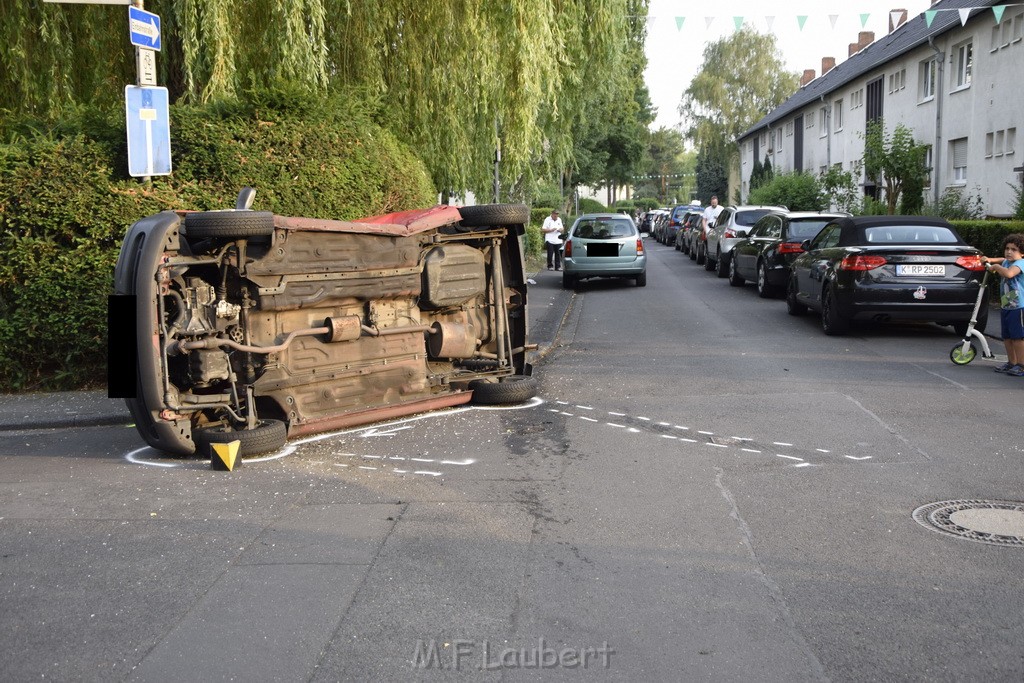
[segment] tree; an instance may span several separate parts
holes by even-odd
[[[673,179],[681,179],[693,171],[695,156],[691,153],[686,152],[684,138],[681,132],[672,128],[661,127],[649,134],[646,160],[643,169],[644,175],[653,180],[653,184],[656,188],[656,195],[662,203],[667,203]],[[685,187],[682,196],[689,197],[689,189]]]
[[[704,51],[701,69],[683,94],[679,112],[688,123],[687,136],[703,151],[708,144],[720,147],[725,157],[721,163],[726,170],[739,159],[735,140],[769,112],[784,102],[797,89],[797,74],[787,72],[773,36],[759,33],[745,26],[728,37],[709,44]],[[703,184],[716,184],[710,179]]]
[[[912,131],[900,122],[891,133],[886,131],[883,120],[877,119],[868,123],[866,132],[863,136],[865,142],[864,165],[868,177],[878,179],[884,183],[887,211],[889,215],[894,214],[902,193],[914,187],[919,195],[927,172],[924,163],[927,146],[915,142]]]
[[[772,181],[774,177],[774,173],[770,158],[766,153],[764,162],[762,166],[762,184],[767,183]]]
[[[717,195],[723,205],[728,202],[728,172],[724,162],[724,143],[712,143],[702,147],[698,153],[696,164],[696,183],[697,197],[702,203],[707,204],[713,195]]]
[[[749,190],[752,192],[763,184],[764,176],[764,167],[759,159],[755,158],[754,163],[749,180]]]

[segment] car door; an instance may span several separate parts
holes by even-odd
[[[758,220],[751,229],[746,239],[739,243],[735,249],[739,250],[742,246],[742,257],[740,251],[736,252],[737,264],[737,270],[744,278],[754,280],[757,276],[757,266],[759,258],[770,245],[777,240],[781,232],[781,216],[769,214]]]
[[[711,255],[715,254],[717,249],[720,237],[726,226],[728,226],[733,214],[730,209],[723,209],[714,223],[714,227],[709,229],[707,237],[707,253]]]
[[[819,310],[821,303],[822,285],[830,267],[830,262],[838,246],[840,238],[840,225],[831,222],[823,228],[810,242],[808,250],[795,261],[793,269],[797,280],[797,300]]]

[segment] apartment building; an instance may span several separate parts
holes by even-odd
[[[912,130],[917,141],[928,146],[926,162],[930,169],[925,201],[937,201],[947,188],[958,188],[972,196],[980,195],[989,215],[1002,216],[1012,214],[1015,197],[1011,184],[1019,187],[1024,160],[1024,4],[1004,5],[989,1],[939,0],[926,12],[907,21],[905,10],[894,10],[889,33],[877,41],[872,32],[862,32],[850,46],[847,60],[837,64],[833,57],[822,57],[820,76],[813,70],[804,71],[799,91],[739,137],[739,178],[743,199],[749,194],[749,179],[756,160],[770,159],[775,172],[807,171],[819,174],[834,166],[850,172],[863,160],[864,133],[869,122],[881,117],[888,132],[901,123]],[[861,173],[860,182],[866,194],[874,195],[875,185]]]

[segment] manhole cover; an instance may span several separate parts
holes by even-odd
[[[919,507],[913,513],[913,518],[923,526],[934,531],[964,539],[997,545],[1024,547],[1024,503],[1007,501],[959,500],[933,503]]]

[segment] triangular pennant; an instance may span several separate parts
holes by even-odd
[[[1001,23],[1002,18],[1006,5],[996,5],[992,7],[995,18],[996,25],[997,24]]]
[[[890,26],[896,27],[900,25],[903,15],[903,10],[897,10],[895,11],[890,11]]]
[[[937,13],[937,10],[927,10],[923,13],[925,14],[926,26],[930,28],[935,17]]]
[[[705,20],[706,24],[706,28],[710,28],[715,19],[715,17],[707,17],[706,15]]]
[[[681,30],[683,26],[685,19],[685,17],[675,17],[676,24],[677,26],[677,30]]]
[[[965,8],[958,9],[959,14],[962,26],[965,26],[968,20],[970,12],[974,9],[969,7]]]
[[[775,17],[773,16],[765,16],[766,23],[769,31],[769,33],[772,29]]]
[[[744,22],[744,17],[740,16],[734,16],[733,19],[736,30],[739,30],[742,26]]]
[[[797,18],[800,32],[803,30],[805,23],[809,15],[798,15]]]
[[[861,28],[865,27],[870,15],[869,13],[862,13],[861,15],[860,13]]]
[[[832,30],[833,29],[835,29],[836,23],[839,15],[829,15]]]

